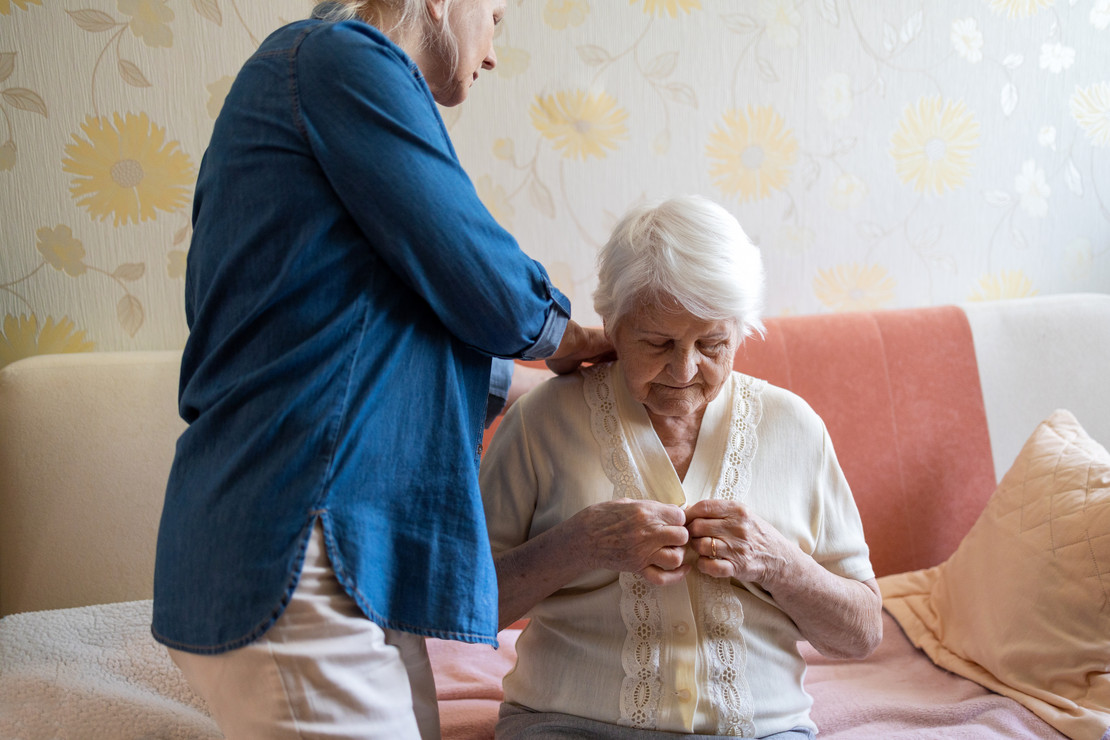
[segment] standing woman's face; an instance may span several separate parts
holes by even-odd
[[[500,22],[505,12],[505,0],[454,0],[449,7],[449,29],[456,39],[458,47],[458,60],[453,66],[441,43],[428,48],[426,56],[427,62],[421,69],[437,103],[446,107],[458,105],[466,99],[471,85],[477,80],[480,70],[492,70],[497,63],[493,45],[493,38],[496,25]],[[429,0],[429,8],[437,21],[442,17],[443,4],[434,0]]]

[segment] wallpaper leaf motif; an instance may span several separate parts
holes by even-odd
[[[16,54],[13,52],[4,52],[0,54],[0,83],[8,79],[14,71]]]
[[[2,93],[4,101],[16,108],[43,116],[47,118],[47,110],[44,102],[40,96],[32,90],[25,88],[6,88]]]
[[[217,26],[221,26],[223,22],[223,17],[222,12],[216,0],[192,0],[193,7],[199,15]]]
[[[66,11],[71,18],[81,29],[91,33],[97,33],[109,31],[119,28],[122,24],[118,23],[115,18],[103,12],[91,9],[83,9],[74,11]]]
[[[0,90],[0,98],[6,105],[16,109],[36,114],[45,118],[49,117],[47,107],[41,96],[33,90],[23,87],[11,87]],[[6,107],[0,107],[7,132],[7,139],[0,146],[0,172],[13,170],[17,162],[17,147],[15,141],[14,123]],[[17,56],[15,52],[0,53],[0,82],[5,82],[15,73]]]
[[[132,336],[142,327],[145,314],[142,303],[124,283],[139,281],[146,273],[145,263],[122,263],[112,272],[89,265],[86,261],[86,251],[82,242],[75,237],[70,227],[60,224],[55,227],[41,227],[36,232],[36,248],[44,261],[18,280],[0,285],[0,290],[21,298],[25,304],[31,305],[26,298],[17,293],[14,286],[26,281],[46,265],[73,278],[81,277],[90,272],[107,276],[121,288],[124,294],[117,302],[117,316],[121,326]]]
[[[118,68],[120,75],[124,82],[134,87],[149,87],[152,85],[136,64],[124,59],[118,59]]]

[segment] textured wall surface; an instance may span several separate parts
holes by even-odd
[[[596,252],[619,214],[640,198],[697,191],[732,209],[765,254],[770,315],[911,306],[1077,291],[1110,292],[1110,0],[885,0],[511,0],[496,40],[499,67],[482,75],[466,105],[443,112],[461,157],[487,206],[571,297],[580,320],[591,324]],[[238,67],[274,26],[308,15],[310,0],[0,0],[0,365],[29,354],[62,351],[178,348],[187,336],[182,301],[192,187],[215,115]]]

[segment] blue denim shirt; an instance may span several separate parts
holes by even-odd
[[[491,386],[491,358],[539,358],[553,353],[566,326],[570,304],[483,207],[453,148],[430,92],[413,62],[376,29],[362,22],[310,19],[276,30],[244,65],[224,104],[198,175],[186,283],[186,315],[192,330],[182,358],[179,411],[189,425],[178,441],[158,537],[152,632],[162,643],[191,652],[216,653],[257,639],[279,617],[296,584],[312,525],[321,519],[336,576],[367,617],[384,627],[459,640],[496,643],[497,587],[477,483],[481,438]]]

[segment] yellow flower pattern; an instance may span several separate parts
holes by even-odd
[[[582,25],[590,11],[589,4],[584,0],[547,0],[544,7],[543,16],[544,22],[553,29],[561,30]]]
[[[73,134],[74,141],[65,147],[67,158],[63,160],[63,170],[74,175],[69,190],[80,206],[85,207],[93,218],[104,220],[111,216],[115,225],[155,219],[157,211],[174,212],[186,205],[190,198],[194,172],[192,161],[180,148],[178,142],[166,142],[165,129],[153,124],[145,114],[116,114],[111,118],[89,116],[81,126],[85,139]]]
[[[992,11],[1010,18],[1026,18],[1034,15],[1043,9],[1053,5],[1056,0],[987,0]]]
[[[980,126],[961,100],[954,102],[935,97],[924,97],[906,108],[891,141],[890,154],[894,161],[896,173],[903,183],[912,184],[915,192],[941,194],[948,190],[954,190],[963,185],[971,171],[971,156],[978,145]]]
[[[168,24],[174,17],[174,11],[166,5],[166,0],[118,0],[118,7],[121,12],[132,17],[128,25],[132,33],[150,47],[171,47],[173,43],[173,34]]]
[[[81,241],[74,238],[71,229],[63,224],[52,229],[47,227],[39,228],[36,233],[38,239],[37,248],[47,262],[54,268],[74,277],[84,274],[88,270],[83,261],[86,253]]]
[[[185,277],[187,264],[187,252],[183,250],[172,250],[167,255],[167,275],[172,279],[182,279]]]
[[[708,3],[702,0],[537,0],[530,11],[510,12],[494,38],[498,66],[478,82],[472,102],[439,113],[484,205],[574,295],[589,322],[595,251],[630,203],[671,193],[700,192],[730,203],[764,247],[783,261],[787,281],[768,294],[768,314],[939,303],[953,296],[993,296],[1109,289],[1107,153],[1110,149],[1110,84],[1103,51],[1110,34],[1110,0],[979,0],[961,9],[948,4],[890,0],[878,15],[835,0],[758,0]],[[0,330],[46,346],[58,335],[104,350],[180,347],[182,297],[190,233],[189,206],[201,154],[239,66],[278,25],[306,17],[305,0],[269,0],[249,6],[220,0],[109,0],[93,3],[0,0],[0,225]]]
[[[64,315],[59,321],[50,316],[40,330],[37,316],[33,314],[16,316],[9,314],[5,316],[0,337],[0,367],[25,358],[37,355],[65,353],[88,352],[95,348],[95,343],[87,339],[84,331],[76,331],[74,321]]]
[[[567,158],[585,160],[589,157],[603,158],[622,141],[628,138],[627,112],[619,107],[612,96],[604,92],[590,93],[580,90],[571,90],[536,98],[529,111],[533,126]]]
[[[218,117],[235,78],[229,75],[226,75],[205,86],[208,93],[208,99],[206,105],[206,109],[210,118],[214,120]]]
[[[1070,100],[1070,110],[1073,117],[1090,139],[1093,145],[1101,148],[1110,147],[1110,82],[1101,82],[1085,88],[1077,88]]]
[[[1022,270],[1011,270],[1002,272],[996,275],[985,275],[980,279],[977,287],[969,297],[969,301],[977,302],[1029,297],[1036,295],[1038,291],[1033,288],[1033,283]]]
[[[509,201],[505,189],[494,181],[489,175],[484,175],[478,178],[476,189],[480,199],[496,220],[506,229],[511,229],[514,214],[515,210]]]
[[[0,15],[11,15],[13,5],[21,10],[26,10],[29,4],[41,5],[43,0],[0,0]]]
[[[678,17],[680,13],[688,13],[702,8],[700,0],[629,0],[629,4],[634,5],[642,2],[644,12],[650,15],[659,17],[666,15],[672,18]]]
[[[895,281],[888,274],[885,268],[878,265],[863,266],[856,264],[838,266],[829,270],[819,270],[818,276],[814,281],[814,291],[821,304],[834,311],[846,311],[873,310],[887,307],[895,300]]]
[[[706,153],[713,162],[710,172],[713,182],[724,194],[737,196],[741,202],[766,199],[772,192],[784,189],[790,181],[791,169],[797,160],[798,145],[793,133],[774,109],[768,106],[749,106],[745,111],[733,110],[725,114],[723,123],[717,126],[710,135]]]

